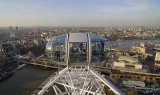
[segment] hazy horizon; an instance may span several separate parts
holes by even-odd
[[[17,26],[27,27],[32,26],[74,26],[72,27],[81,26],[98,27],[98,26],[102,27],[109,26],[160,26],[160,0],[1,0],[0,3],[0,27]]]

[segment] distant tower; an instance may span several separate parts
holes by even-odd
[[[9,30],[12,30],[12,26],[9,26]]]
[[[15,32],[13,30],[11,25],[9,28],[10,36],[11,38],[15,38]]]
[[[16,32],[19,32],[19,28],[20,27],[16,26]]]

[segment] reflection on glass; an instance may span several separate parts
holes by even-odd
[[[102,57],[102,49],[103,51],[102,43],[100,42],[91,42],[92,51],[91,62],[97,62],[101,61]]]
[[[103,40],[99,41],[91,42],[91,62],[93,63],[97,63],[107,59],[109,55],[110,50],[110,46],[108,41],[106,40]],[[94,65],[96,64],[91,64]]]
[[[70,63],[82,63],[87,62],[87,43],[69,43],[69,47],[70,51],[69,55]]]
[[[52,40],[47,43],[46,47],[46,51],[47,55],[51,60],[58,61],[65,61],[65,41],[66,35],[60,35],[62,36],[57,36],[52,39]]]

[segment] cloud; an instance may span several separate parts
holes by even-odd
[[[151,7],[151,3],[150,0],[125,0],[125,2],[126,2],[129,7],[130,5],[130,8],[134,9],[132,10],[143,11],[149,9]]]
[[[120,14],[132,13],[137,12],[144,12],[148,11],[151,7],[152,5],[150,1],[151,0],[121,0],[122,4],[123,5],[119,4],[115,4],[113,3],[109,5],[103,6],[101,8],[102,12],[110,14],[117,14],[115,15]]]

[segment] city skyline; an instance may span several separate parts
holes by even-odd
[[[0,21],[0,27],[13,26],[140,26],[138,25],[143,26],[141,25],[148,26],[160,26],[160,11],[159,13],[160,5],[159,7],[160,1],[158,0],[46,0],[48,1],[40,0],[3,0],[1,1],[0,2],[0,16],[1,14]]]

